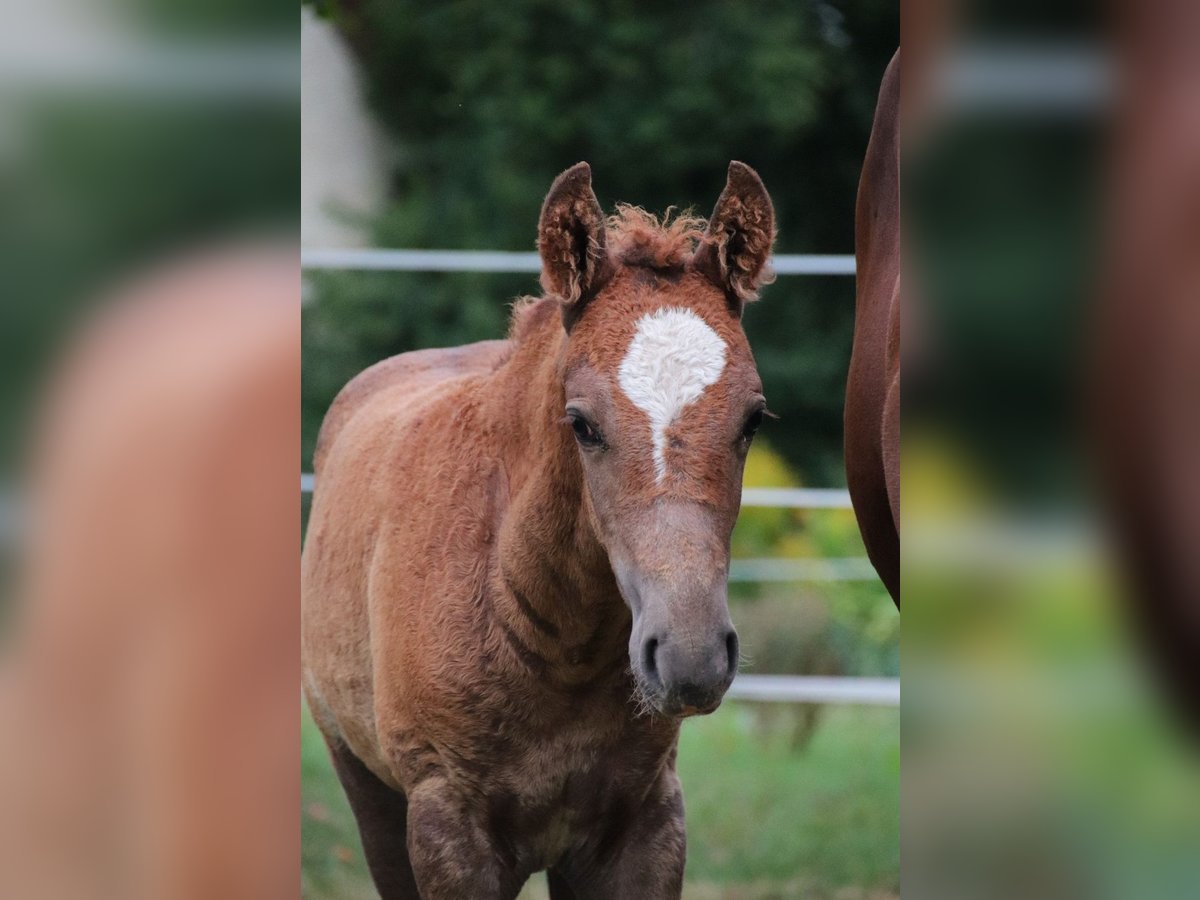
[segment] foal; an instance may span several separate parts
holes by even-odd
[[[761,383],[739,318],[765,281],[775,222],[769,197],[755,172],[735,161],[710,222],[681,216],[668,224],[628,206],[606,221],[593,193],[588,165],[580,163],[558,177],[544,202],[538,231],[545,298],[519,303],[508,340],[403,354],[364,371],[341,392],[324,422],[316,454],[317,483],[303,560],[304,690],[355,813],[373,878],[383,898],[514,898],[531,873],[547,869],[552,898],[679,898],[685,859],[684,816],[674,759],[681,718],[714,711],[735,674],[739,648],[726,603],[730,535],[739,507],[744,457],[765,410]]]

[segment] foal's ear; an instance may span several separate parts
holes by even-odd
[[[767,265],[775,235],[774,213],[770,198],[758,174],[744,163],[732,161],[729,166],[726,186],[718,199],[705,236],[696,250],[693,266],[706,274],[727,292],[734,312],[740,315],[744,304],[757,298],[758,288],[775,280]]]
[[[580,162],[558,176],[546,196],[540,215],[538,243],[542,264],[541,284],[547,295],[557,297],[563,304],[564,321],[569,329],[586,303],[598,290],[606,274],[605,231],[604,215],[591,187],[591,171],[587,162]]]

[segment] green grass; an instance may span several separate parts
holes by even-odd
[[[325,744],[307,709],[302,702],[301,729],[302,782],[301,787],[301,889],[304,900],[377,900],[378,896],[367,872],[359,837],[350,808],[332,767]]]
[[[685,790],[689,840],[688,879],[719,883],[800,882],[806,894],[848,887],[889,890],[899,888],[899,711],[848,707],[828,710],[806,750],[792,748],[790,716],[772,717],[763,724],[747,705],[730,703],[712,716],[686,723],[681,741],[678,768]],[[771,896],[801,896],[798,892]]]
[[[687,900],[789,900],[795,898],[854,900],[896,897],[899,883],[899,715],[897,710],[846,707],[830,709],[807,748],[800,752],[791,746],[791,725],[786,716],[763,720],[746,704],[726,703],[715,715],[685,723],[678,762],[687,804],[689,845]],[[322,741],[306,711],[302,723],[302,896],[308,900],[354,900],[374,897],[353,819],[331,767]],[[545,897],[540,878],[534,878],[522,897]]]

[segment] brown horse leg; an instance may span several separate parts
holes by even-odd
[[[578,900],[578,896],[571,887],[562,875],[552,870],[547,872],[548,891],[550,900]]]
[[[511,855],[495,842],[482,820],[485,814],[479,807],[477,798],[461,795],[441,776],[430,776],[409,792],[408,846],[410,859],[423,900],[515,900],[530,872],[517,872]]]
[[[340,741],[327,741],[337,774],[351,805],[359,830],[369,871],[382,900],[421,900],[409,860],[407,845],[407,801],[404,795],[383,783]]]
[[[680,900],[682,895],[686,842],[682,793],[676,773],[669,770],[664,772],[644,803],[624,821],[609,824],[616,829],[601,840],[592,859],[571,861],[572,883],[577,900],[610,900],[614,898],[637,898],[641,900]]]

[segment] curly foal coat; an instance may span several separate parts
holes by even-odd
[[[741,307],[770,276],[766,265],[774,230],[770,201],[755,173],[736,162],[710,223],[682,216],[667,224],[627,206],[606,222],[592,192],[586,163],[558,178],[543,207],[539,235],[546,298],[519,303],[508,340],[398,355],[363,372],[342,391],[326,417],[316,455],[317,484],[303,559],[304,690],[356,814],[373,878],[384,898],[513,898],[531,873],[548,868],[552,897],[679,898],[685,857],[683,806],[674,763],[681,717],[714,709],[735,673],[737,650],[723,591],[745,453],[762,411],[761,385],[740,322]]]

